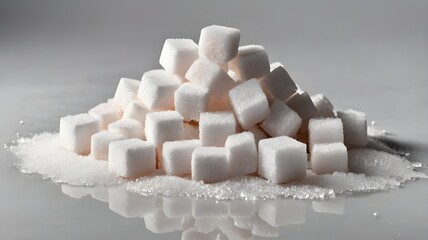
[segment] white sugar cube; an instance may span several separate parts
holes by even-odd
[[[190,66],[198,57],[198,45],[191,39],[166,39],[165,43],[164,43],[160,57],[159,62],[165,70],[172,74],[184,77],[185,74]]]
[[[344,111],[338,111],[337,114],[340,119],[342,119],[344,131],[344,144],[350,148],[361,148],[366,146],[368,141],[367,138],[367,119],[365,113],[358,111],[349,109]]]
[[[347,149],[345,145],[341,142],[336,143],[318,144],[313,145],[311,153],[311,168],[314,173],[321,174],[327,174],[335,172],[348,172],[348,160]]]
[[[259,207],[258,211],[260,218],[264,220],[272,226],[276,226],[275,227],[288,225],[305,223],[306,219],[306,204],[302,201],[291,199],[276,199],[278,200],[266,201],[262,202]]]
[[[204,112],[200,114],[199,131],[199,138],[201,141],[203,146],[212,146],[223,147],[228,136],[236,133],[236,121],[233,113],[229,112]]]
[[[140,81],[134,79],[126,78],[121,78],[114,96],[114,101],[119,107],[122,111],[124,111],[129,103],[133,100],[134,100],[137,95],[138,90],[140,85]]]
[[[163,204],[162,205],[163,212],[164,212],[166,216],[171,218],[174,217],[183,217],[187,216],[192,215],[192,200],[188,198],[184,197],[163,197],[162,200]]]
[[[261,79],[260,78],[260,83],[267,97],[271,100],[275,99],[279,99],[285,101],[294,94],[295,94],[297,90],[297,86],[291,78],[288,73],[283,66],[275,64],[271,64],[271,68],[270,73]]]
[[[323,118],[319,119],[309,119],[309,148],[310,150],[314,144],[328,143],[343,142],[344,141],[343,126],[341,119],[337,118]]]
[[[268,137],[267,133],[262,130],[260,126],[256,125],[247,130],[253,133],[255,140],[256,145],[258,148],[258,144],[260,140],[268,138]]]
[[[148,230],[154,233],[164,233],[178,231],[183,229],[184,218],[179,217],[175,218],[170,218],[165,215],[161,210],[156,210],[154,212],[144,216],[144,220],[147,230]]]
[[[261,127],[272,137],[283,136],[291,136],[291,137],[295,136],[299,129],[302,123],[302,120],[298,114],[293,110],[286,105],[282,100],[276,99],[272,104],[269,116],[261,123]]]
[[[233,88],[236,84],[232,78],[222,69],[216,64],[211,62],[208,60],[203,58],[199,58],[191,65],[185,76],[189,81],[195,84],[208,89],[212,95],[218,98],[224,98],[229,90]]]
[[[138,92],[138,97],[142,102],[147,107],[152,110],[169,110],[174,109],[174,91],[178,88],[180,84],[178,80],[172,75],[166,71],[161,69],[157,69],[155,70],[148,71],[143,74]]]
[[[228,179],[227,153],[225,148],[213,147],[199,147],[194,150],[192,154],[191,166],[192,176],[192,180],[201,181],[208,183],[218,182]]]
[[[167,175],[183,176],[191,173],[191,165],[192,153],[195,148],[203,146],[202,145],[199,140],[183,140],[179,141],[168,141],[163,144],[162,153],[162,165]]]
[[[237,74],[237,78],[244,81],[250,79],[255,78],[259,79],[270,73],[270,69],[268,56],[263,46],[255,45],[247,45],[239,47],[237,56],[229,62],[229,68]]]
[[[213,25],[202,29],[199,40],[199,55],[205,57],[211,61],[218,64],[222,64],[226,63],[232,59],[237,55],[239,45],[240,37],[240,30],[238,29],[223,26]]]
[[[131,119],[122,119],[120,120],[112,123],[108,125],[108,131],[124,135],[127,138],[134,138],[145,139],[143,126],[137,120]]]
[[[155,147],[152,143],[148,142],[138,139],[134,138],[120,141],[111,142],[109,146],[109,151],[108,160],[109,170],[122,177],[131,178],[137,177],[149,174],[155,171],[156,161],[156,156]]]
[[[263,120],[268,116],[270,112],[269,108],[268,101],[257,79],[251,79],[237,86],[229,91],[229,97],[238,120],[243,129],[247,130]]]
[[[153,143],[156,147],[161,148],[164,142],[169,141],[176,141],[181,139],[183,132],[183,118],[178,112],[174,111],[163,111],[159,112],[154,112],[147,114],[146,118],[145,131],[146,137],[149,142]]]
[[[124,135],[117,133],[104,130],[99,132],[92,135],[91,140],[91,155],[94,159],[99,160],[108,160],[109,144],[114,141],[124,140],[126,138]]]
[[[335,117],[334,107],[333,106],[327,97],[326,98],[324,94],[317,94],[310,97],[315,106],[317,110],[315,114],[311,117],[316,118],[320,118]]]
[[[132,192],[127,191],[126,187],[109,187],[108,192],[108,199],[109,209],[118,214],[122,216],[127,218],[138,217],[142,217],[155,211],[156,209],[156,198],[152,196],[142,196]]]
[[[145,121],[147,113],[148,113],[151,111],[139,101],[137,100],[133,100],[133,101],[129,103],[126,109],[123,114],[122,118],[125,119],[132,119],[136,120],[143,126],[145,125]]]
[[[205,112],[207,108],[208,104],[209,96],[209,91],[208,89],[189,82],[182,84],[175,92],[174,97],[174,102],[175,110],[180,113],[185,121],[199,121],[199,117],[201,112]]]
[[[257,172],[257,150],[255,142],[254,135],[250,132],[243,132],[238,134],[230,135],[227,139],[225,145],[227,152],[227,156],[229,171],[229,176],[240,176],[249,174]]]
[[[213,199],[209,199],[195,198],[196,199],[192,199],[192,214],[195,219],[209,219],[224,218],[228,216],[228,207],[226,203],[224,202],[219,202]]]
[[[182,140],[188,140],[195,139],[199,139],[199,126],[195,125],[194,124],[185,122],[184,124],[183,122],[183,133],[181,139]]]
[[[303,120],[305,120],[309,118],[314,114],[318,111],[317,110],[310,97],[308,93],[307,92],[303,92],[301,93],[297,92],[297,93],[290,97],[286,102],[287,105],[296,112],[297,112],[302,119]]]
[[[90,154],[91,136],[99,131],[99,123],[97,119],[86,113],[82,114],[65,116],[67,117],[61,117],[60,124],[59,136],[60,140],[60,145],[67,150],[72,151],[78,154]]]
[[[264,139],[259,142],[258,169],[259,175],[275,183],[285,183],[302,178],[306,176],[307,161],[306,144],[305,144],[286,136]]]
[[[118,108],[115,106],[108,103],[101,103],[88,111],[88,113],[99,121],[101,131],[102,130],[107,130],[107,128],[109,124],[118,120],[122,117],[122,111]]]

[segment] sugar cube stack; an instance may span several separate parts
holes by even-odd
[[[288,183],[305,177],[307,169],[307,149],[310,153],[311,171],[318,174],[330,174],[337,171],[348,172],[347,149],[365,147],[367,143],[367,120],[364,113],[353,110],[336,111],[328,98],[322,94],[310,95],[292,79],[283,64],[279,62],[270,63],[268,54],[263,46],[257,45],[240,46],[241,35],[239,29],[223,26],[213,25],[201,29],[198,45],[193,39],[165,39],[159,59],[162,69],[149,70],[143,74],[140,81],[129,78],[121,78],[113,98],[92,108],[86,113],[63,117],[60,121],[59,146],[77,154],[86,155],[95,160],[106,160],[110,170],[119,177],[132,178],[147,175],[162,167],[166,175],[182,176],[207,183],[213,183],[244,175],[256,175],[278,184]]]

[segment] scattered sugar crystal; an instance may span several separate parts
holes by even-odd
[[[322,118],[335,117],[334,107],[333,106],[328,98],[323,94],[317,94],[310,97],[313,103],[317,110],[315,114],[311,117],[316,118]]]
[[[197,148],[202,146],[200,140],[183,140],[179,141],[168,141],[163,144],[162,153],[162,165],[167,175],[183,176],[191,173],[191,166],[192,154],[193,150]]]
[[[114,141],[124,140],[126,137],[123,135],[118,133],[106,131],[107,130],[104,130],[99,132],[92,135],[91,140],[91,157],[97,160],[108,160],[109,144]]]
[[[243,132],[238,134],[230,135],[227,139],[225,145],[227,152],[227,159],[229,171],[229,176],[238,176],[245,175],[257,172],[257,150],[255,142],[254,135],[250,132]]]
[[[206,111],[208,105],[209,95],[209,91],[208,89],[189,82],[188,82],[181,85],[175,92],[174,97],[174,101],[175,111],[179,112],[182,116],[185,121],[199,121],[200,113]]]
[[[122,111],[115,106],[108,103],[101,103],[88,111],[88,113],[99,121],[100,129],[103,130],[107,130],[109,124],[118,120],[122,117]]]
[[[264,139],[259,142],[258,171],[259,175],[275,183],[285,183],[302,178],[306,176],[307,161],[306,150],[306,144],[305,144],[286,136],[267,139]]]
[[[225,148],[213,147],[199,147],[194,150],[192,154],[191,167],[192,176],[192,180],[201,181],[208,183],[219,182],[228,179],[228,171],[227,154]]]
[[[138,89],[140,85],[140,81],[134,79],[126,78],[121,78],[114,96],[114,101],[119,107],[123,112],[132,100],[134,100],[137,95]]]
[[[133,119],[137,121],[142,125],[140,126],[145,126],[145,123],[146,115],[151,111],[139,101],[137,100],[133,100],[133,101],[129,103],[123,114],[122,118],[125,119]]]
[[[236,56],[238,52],[239,43],[240,39],[240,30],[238,29],[223,26],[214,25],[202,28],[199,40],[199,55],[205,57],[211,61],[218,64],[225,64]]]
[[[251,79],[241,84],[230,90],[229,95],[234,111],[240,124],[244,129],[248,129],[252,127],[258,123],[262,121],[268,116],[270,111],[267,99],[257,79]]]
[[[263,46],[257,45],[247,45],[239,47],[237,56],[229,62],[229,68],[237,74],[237,78],[245,81],[250,79],[255,78],[259,79],[270,73],[270,69],[268,56]]]
[[[165,70],[172,74],[184,77],[186,72],[190,66],[198,57],[198,46],[193,40],[189,39],[167,39],[164,44],[161,53],[160,57],[159,62]]]
[[[296,85],[287,72],[284,67],[276,64],[271,64],[270,73],[264,77],[260,79],[260,83],[265,93],[269,100],[278,99],[284,101],[296,93],[297,89]]]
[[[88,114],[84,113],[83,114],[73,115],[66,116],[61,118],[60,123],[60,131],[59,129],[60,139],[59,144],[66,149],[72,151],[76,153],[85,155],[90,153],[91,143],[91,136],[99,131],[99,121]]]
[[[137,120],[131,119],[122,119],[120,120],[112,123],[108,125],[108,131],[116,133],[123,135],[127,138],[134,138],[145,139],[143,126]]]
[[[199,138],[201,141],[203,146],[212,146],[223,147],[225,143],[228,136],[236,133],[236,121],[233,113],[229,112],[205,112],[201,113],[199,125]]]
[[[310,119],[309,124],[309,149],[311,150],[314,144],[316,144],[342,142],[344,141],[343,126],[341,119],[337,118],[324,118],[320,119]]]
[[[367,146],[367,121],[365,113],[350,109],[343,111],[338,111],[337,114],[340,119],[342,119],[344,131],[344,143],[350,148],[359,148]]]
[[[22,120],[20,120],[19,124],[22,125],[24,125],[26,123]]]
[[[152,110],[170,110],[174,109],[174,93],[180,84],[178,80],[172,75],[166,71],[161,69],[154,70],[148,71],[143,74],[138,92],[138,97],[142,102],[147,107]]]
[[[220,67],[216,64],[209,61],[203,58],[199,58],[191,65],[185,76],[189,81],[195,84],[208,89],[212,97],[220,98],[220,99],[224,98],[227,94],[229,90],[233,88],[236,84],[232,78]]]
[[[302,120],[298,114],[290,108],[282,101],[277,99],[273,103],[270,110],[270,113],[266,119],[261,123],[261,127],[272,137],[283,136],[295,136],[299,129],[302,123]]]
[[[314,173],[321,174],[326,174],[336,172],[348,172],[348,162],[347,149],[345,145],[340,142],[335,142],[337,143],[314,144],[311,150],[311,168]]]
[[[183,132],[183,118],[178,112],[174,111],[162,111],[160,112],[154,112],[147,114],[146,118],[145,131],[146,137],[148,141],[154,144],[157,148],[161,148],[164,142],[169,141],[173,141],[180,140],[182,136]]]
[[[120,141],[111,142],[109,146],[108,162],[109,170],[113,172],[119,176],[129,178],[134,178],[140,176],[149,174],[155,171],[156,161],[156,157],[155,146],[151,143],[134,138]]]
[[[317,112],[317,109],[311,99],[308,93],[307,92],[303,92],[301,93],[297,92],[297,93],[290,97],[286,102],[287,105],[296,112],[297,112],[302,119],[303,120],[310,118],[311,116]]]

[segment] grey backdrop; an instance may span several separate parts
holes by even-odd
[[[18,132],[23,135],[57,130],[59,116],[83,112],[113,95],[117,82],[121,76],[140,78],[145,71],[159,67],[158,57],[165,38],[192,38],[197,42],[200,28],[213,24],[227,25],[241,29],[241,44],[259,44],[266,47],[271,61],[281,61],[301,87],[311,93],[324,92],[338,109],[355,108],[366,112],[370,120],[375,120],[395,134],[393,138],[412,150],[411,158],[428,164],[427,144],[428,93],[428,0],[371,0],[351,1],[347,0],[307,1],[198,1],[78,0],[0,0],[0,143],[10,143]],[[160,239],[180,239],[181,233],[156,235],[146,230],[141,219],[125,219],[108,210],[107,206],[88,198],[74,200],[62,194],[59,186],[34,176],[25,176],[9,165],[15,159],[4,151],[0,151],[0,239],[135,239],[139,238]],[[345,216],[310,214],[304,225],[281,228],[280,237],[294,239],[326,238],[341,239],[428,239],[428,190],[426,179],[406,184],[399,190],[351,197],[347,199]],[[382,213],[378,220],[371,217],[374,211]],[[19,120],[24,120],[27,124],[20,126]]]

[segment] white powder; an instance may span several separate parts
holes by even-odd
[[[219,200],[240,199],[254,200],[259,199],[274,199],[280,197],[290,197],[298,199],[316,199],[333,198],[335,194],[365,192],[379,191],[396,188],[409,179],[426,178],[425,174],[414,171],[414,166],[418,165],[395,155],[370,149],[358,149],[349,151],[349,161],[350,169],[358,173],[337,173],[325,175],[317,175],[308,170],[308,176],[304,179],[294,183],[279,185],[254,176],[235,178],[223,182],[212,184],[206,184],[179,177],[166,176],[159,172],[151,176],[141,178],[136,181],[129,181],[121,179],[108,171],[107,161],[94,160],[89,157],[77,155],[58,146],[58,133],[43,133],[30,138],[18,138],[17,145],[7,148],[18,157],[16,165],[21,172],[28,174],[38,174],[45,178],[56,182],[79,186],[108,186],[125,183],[130,191],[144,195],[162,195],[172,197],[184,196],[214,198]],[[385,145],[385,150],[393,151]]]

